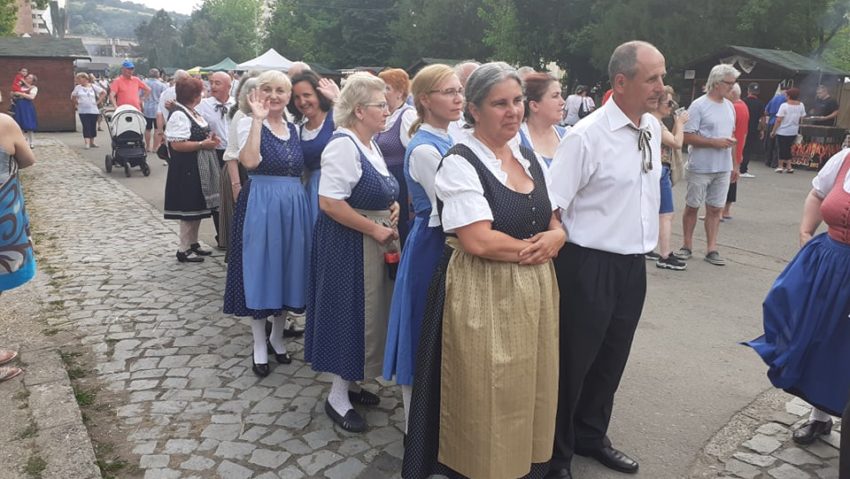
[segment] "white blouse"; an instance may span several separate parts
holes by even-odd
[[[225,161],[238,161],[239,154],[240,150],[239,145],[239,139],[237,130],[237,126],[240,120],[246,116],[241,110],[237,110],[233,117],[230,120],[228,126],[228,140],[223,159]]]
[[[400,107],[387,118],[385,128],[383,131],[385,132],[391,129],[401,115],[400,139],[403,146],[407,147],[411,138],[409,134],[410,127],[411,127],[418,117],[415,108],[414,108],[406,104]]]
[[[443,164],[437,173],[435,184],[436,196],[443,200],[442,220],[444,231],[451,234],[459,228],[480,221],[493,221],[493,215],[488,202],[484,195],[484,190],[475,168],[465,159],[458,155],[448,155],[443,160]],[[501,162],[490,149],[477,139],[472,133],[458,140],[455,144],[463,144],[470,148],[483,164],[497,179],[502,185],[507,185],[508,176],[501,168]],[[533,178],[530,170],[531,164],[521,153],[516,142],[512,141],[508,143],[514,157],[519,161],[529,178]],[[551,194],[550,179],[546,167],[541,167],[547,188],[550,190],[549,197],[553,211],[558,208]]]
[[[350,197],[353,189],[360,180],[362,173],[359,148],[377,171],[384,176],[390,175],[380,150],[374,141],[370,141],[369,147],[365,146],[358,138],[354,132],[344,127],[339,127],[335,133],[341,133],[346,135],[352,140],[336,139],[328,143],[321,156],[321,166],[322,172],[319,184],[318,195],[337,200],[345,200]]]
[[[845,148],[831,157],[817,175],[812,181],[812,185],[816,195],[823,200],[827,196],[834,186],[846,157],[850,154],[850,149]],[[850,169],[843,180],[843,187],[845,192],[850,193]]]
[[[245,116],[238,121],[237,128],[238,150],[240,153],[247,143],[253,121],[253,116]],[[272,134],[283,141],[288,141],[290,138],[289,124],[284,121],[285,131],[283,135],[279,135],[273,130],[268,121],[268,119],[263,119],[263,126],[267,127]],[[259,156],[259,162],[263,162],[262,153]]]
[[[189,112],[186,111],[187,114],[171,114],[165,128],[165,135],[168,141],[183,141],[188,140],[191,136],[191,121],[188,116]],[[202,127],[206,127],[208,122],[202,117],[195,117],[194,119],[197,124]],[[175,102],[175,107],[180,106],[185,109],[189,109]]]
[[[435,178],[442,156],[434,145],[428,144],[422,144],[415,148],[409,155],[408,171],[412,179],[421,185],[427,194],[432,207],[428,225],[430,227],[440,226],[440,222],[436,199],[435,188]],[[436,128],[428,124],[422,124],[420,130],[427,131],[442,138],[450,139],[448,131]]]

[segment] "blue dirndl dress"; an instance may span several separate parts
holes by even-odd
[[[249,171],[248,180],[239,196],[234,214],[223,311],[228,314],[262,319],[279,314],[284,310],[303,313],[306,303],[306,291],[311,242],[311,224],[307,197],[301,178],[304,166],[303,156],[295,127],[289,123],[289,139],[283,141],[264,125],[262,129],[260,149],[262,160],[255,170]]]
[[[390,312],[384,361],[383,377],[389,381],[394,378],[399,385],[413,385],[416,354],[429,284],[443,253],[445,237],[441,226],[428,227],[432,206],[426,190],[410,176],[409,169],[410,154],[420,145],[433,145],[443,157],[453,145],[451,138],[444,138],[421,128],[412,138],[405,153],[404,168],[405,177],[412,200],[415,213],[415,217],[403,250],[395,284]]]
[[[333,373],[351,382],[381,375],[386,340],[387,318],[392,292],[392,283],[387,274],[383,256],[384,247],[368,237],[335,221],[324,212],[320,212],[314,231],[308,294],[304,356],[314,370]],[[352,208],[376,223],[389,225],[389,208],[398,196],[398,185],[393,175],[383,176],[358,148],[362,175],[346,200]],[[344,133],[336,133],[330,141],[355,141]]]
[[[768,376],[773,385],[801,398],[819,409],[840,417],[847,402],[850,389],[850,245],[839,242],[822,233],[805,244],[776,280],[763,303],[765,335],[746,343],[758,353],[769,367]]]
[[[325,120],[317,136],[310,140],[301,139],[301,147],[303,152],[306,171],[307,171],[306,188],[312,222],[311,225],[315,225],[320,210],[318,200],[318,191],[321,172],[321,154],[333,135],[335,129],[335,125],[333,119],[333,110],[327,112]],[[301,131],[303,139],[304,126],[302,124]]]
[[[36,131],[38,127],[37,122],[37,117],[34,105],[32,100],[25,98],[16,98],[14,103],[15,119],[22,131]]]
[[[519,130],[520,144],[534,151],[534,148],[530,139],[530,137],[527,131],[527,124],[523,123],[521,128]],[[566,128],[562,127],[558,125],[555,125],[554,128],[559,138],[563,138],[567,131]],[[547,167],[551,166],[552,158],[542,156],[538,153],[537,155],[542,159]]]
[[[398,203],[400,207],[398,226],[400,244],[404,249],[409,229],[409,194],[405,178],[404,165],[406,154],[406,149],[401,140],[401,128],[405,111],[413,107],[405,104],[400,107],[401,111],[395,123],[387,130],[376,135],[374,140],[381,150],[386,162],[389,171],[396,179],[399,185]]]
[[[29,219],[25,208],[22,188],[18,176],[17,161],[0,147],[0,218],[4,218],[0,223],[0,291],[10,290],[26,283],[34,277],[36,270],[36,264],[30,230]]]

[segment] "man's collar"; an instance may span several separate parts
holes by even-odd
[[[647,127],[646,117],[646,113],[642,114],[640,118],[640,125],[635,125],[620,108],[617,104],[613,96],[602,107],[608,119],[610,131],[614,131],[624,127],[630,125],[638,129]]]

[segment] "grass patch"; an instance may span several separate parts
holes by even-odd
[[[89,374],[89,371],[83,368],[76,366],[67,369],[68,377],[72,380],[79,379],[85,377]]]
[[[115,479],[119,477],[118,473],[125,472],[120,476],[125,476],[131,471],[125,471],[125,469],[129,464],[128,462],[118,458],[111,460],[104,460],[98,459],[97,464],[104,479]]]
[[[75,361],[75,359],[81,356],[81,353],[77,352],[66,352],[60,350],[59,353],[62,361],[66,367],[72,366]]]
[[[88,407],[94,404],[96,396],[96,392],[82,389],[82,388],[75,387],[73,388],[76,401],[80,407]]]
[[[25,429],[19,432],[16,438],[21,440],[30,438],[35,437],[38,431],[37,426],[32,421]]]
[[[24,468],[24,472],[28,474],[32,478],[40,479],[44,470],[46,469],[47,465],[46,461],[39,456],[35,455],[30,457],[27,462]]]

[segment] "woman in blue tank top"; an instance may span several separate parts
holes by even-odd
[[[561,95],[559,82],[546,73],[534,73],[525,77],[524,81],[525,107],[524,121],[521,126],[520,133],[521,144],[531,149],[549,166],[559,143],[567,131],[562,127],[558,126],[565,102]]]

